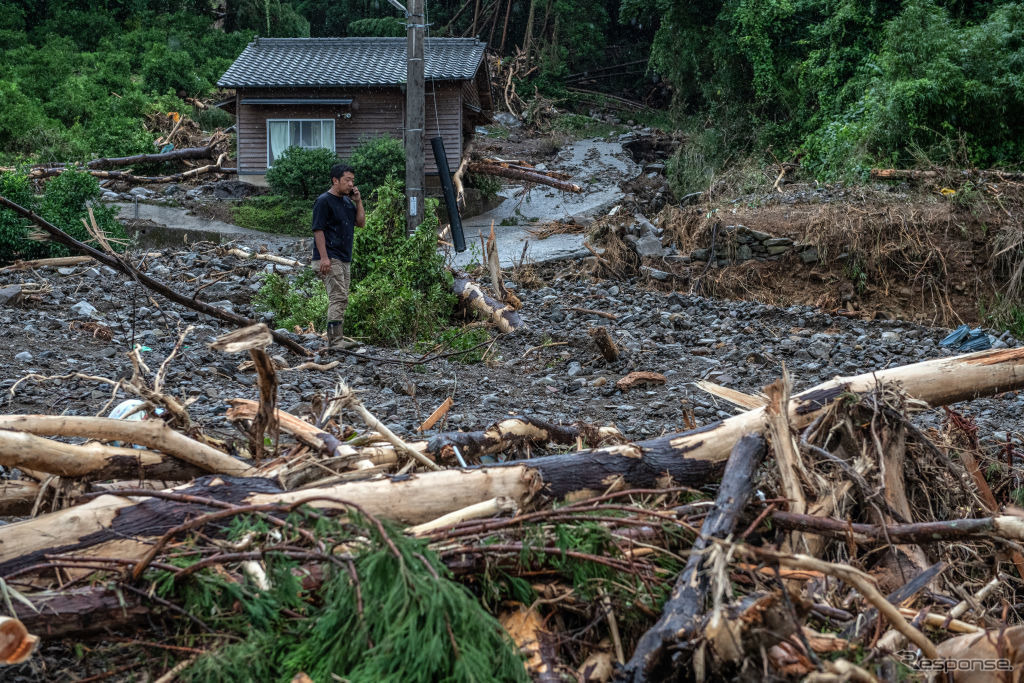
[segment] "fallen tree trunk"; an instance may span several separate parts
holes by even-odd
[[[177,182],[208,173],[224,170],[222,165],[226,155],[222,154],[215,163],[192,169],[179,173],[161,176],[141,176],[135,175],[128,171],[114,171],[85,169],[83,172],[100,179],[120,180],[132,184],[148,184]],[[36,179],[57,176],[74,167],[61,167],[59,168],[47,168],[33,170],[27,174],[29,179]]]
[[[0,268],[0,271],[27,270],[38,268],[54,268],[78,265],[84,263],[90,262],[93,260],[91,256],[75,256],[71,257],[61,257],[47,258],[25,261],[19,260],[10,265]]]
[[[501,332],[505,333],[514,332],[525,324],[520,316],[511,305],[502,304],[489,296],[479,285],[462,275],[456,277],[454,281],[453,290],[462,305],[481,314],[482,317],[495,323]]]
[[[568,181],[572,178],[571,174],[558,171],[546,170],[540,170],[524,161],[520,160],[509,161],[491,158],[480,159],[479,163],[492,164],[504,168],[534,174],[541,175],[558,180]]]
[[[76,445],[55,441],[22,431],[0,430],[0,464],[6,467],[24,468],[67,477],[89,477],[97,480],[130,477],[137,477],[141,479],[190,479],[210,471],[151,451],[94,444]]]
[[[151,615],[152,609],[145,604],[140,594],[118,587],[98,585],[68,589],[39,592],[26,596],[32,607],[18,601],[12,601],[13,612],[29,630],[44,638],[59,638],[71,635],[85,636],[104,632],[109,629],[120,628]]]
[[[103,495],[84,504],[32,519],[0,527],[0,578],[44,561],[46,555],[82,552],[86,555],[134,559],[143,556],[148,542],[191,517],[214,509],[214,501],[229,505],[291,504],[309,499],[311,505],[324,508],[344,508],[346,503],[355,503],[370,513],[412,525],[433,520],[443,515],[492,498],[505,497],[520,508],[537,499],[585,498],[599,495],[613,485],[637,488],[696,485],[717,479],[722,464],[687,458],[663,437],[636,445],[615,446],[597,450],[506,463],[500,466],[431,472],[404,477],[355,482],[328,487],[282,492],[272,480],[255,477],[244,478],[208,476],[170,492],[133,492],[120,495]]]
[[[139,164],[154,163],[160,163],[170,161],[214,158],[218,144],[225,138],[219,134],[212,138],[209,144],[203,147],[182,148],[163,153],[140,154],[124,157],[105,158],[95,159],[85,163],[84,168],[95,169],[112,168]],[[76,164],[53,163],[33,165],[30,170],[64,169],[77,166]],[[11,171],[16,170],[13,166],[0,169],[4,171]]]
[[[0,430],[8,430],[40,436],[49,435],[95,439],[103,441],[119,441],[142,445],[166,453],[207,472],[244,476],[250,473],[251,467],[243,462],[175,431],[159,420],[128,421],[109,418],[73,416],[21,415],[0,415]],[[164,478],[179,478],[172,476]]]
[[[106,253],[77,240],[33,212],[0,195],[0,205],[9,208],[19,215],[33,222],[47,232],[54,241],[93,257],[94,259],[127,275],[137,282],[162,295],[173,302],[199,312],[240,327],[254,325],[255,321],[178,293],[135,268],[120,258]],[[302,356],[311,356],[311,352],[286,336],[272,331],[272,336],[277,343]]]
[[[692,634],[699,618],[703,613],[711,573],[702,571],[707,557],[705,552],[712,543],[711,539],[724,539],[731,535],[753,490],[755,473],[766,452],[766,440],[759,434],[748,434],[738,441],[728,461],[714,507],[702,525],[700,533],[694,543],[684,570],[680,575],[657,623],[641,637],[629,662],[625,665],[622,675],[624,679],[638,682],[649,680],[674,680],[673,672],[675,665],[667,653],[688,633]]]
[[[251,252],[238,248],[230,248],[224,253],[243,259],[253,259],[262,260],[281,265],[298,268],[304,267],[303,263],[296,260],[273,254],[265,253]]]
[[[582,192],[582,188],[574,183],[549,177],[537,171],[510,168],[491,163],[477,162],[472,162],[467,166],[470,173],[498,176],[530,183],[546,185],[563,191],[574,192]]]

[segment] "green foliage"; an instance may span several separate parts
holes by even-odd
[[[232,209],[233,220],[236,225],[265,232],[306,237],[311,237],[312,213],[312,204],[306,199],[292,199],[278,195],[266,195],[247,198]]]
[[[503,187],[503,183],[498,177],[486,174],[465,173],[465,185],[479,190],[483,198],[487,201],[495,199],[500,191]]]
[[[328,296],[323,282],[312,268],[305,268],[296,278],[289,279],[277,273],[261,274],[262,284],[252,301],[255,311],[274,313],[274,325],[290,330],[299,327],[305,329],[311,325],[320,332],[325,330],[328,301]]]
[[[349,565],[324,563],[323,583],[316,591],[303,587],[299,562],[270,549],[263,555],[271,590],[260,590],[249,582],[238,582],[206,568],[177,583],[168,571],[153,571],[157,593],[182,602],[186,611],[238,638],[211,654],[205,655],[181,673],[183,680],[209,682],[286,682],[302,670],[314,680],[444,682],[483,681],[529,681],[516,647],[498,623],[463,586],[453,581],[448,570],[422,540],[412,539],[394,528],[369,523],[356,513],[347,514],[344,524],[321,515],[294,513],[287,520],[295,527],[309,528],[328,549],[344,544],[356,555]],[[235,520],[229,538],[266,538],[270,528],[261,520]],[[284,544],[302,542],[295,530],[284,529]],[[196,558],[183,556],[172,561],[180,567],[194,563]]]
[[[224,22],[230,31],[250,30],[261,36],[270,37],[310,37],[310,22],[289,3],[278,0],[238,0],[228,4],[228,12]]]
[[[314,198],[330,187],[330,168],[338,162],[337,154],[331,150],[320,148],[312,149],[292,146],[283,153],[266,172],[266,181],[274,193],[292,198],[309,200]]]
[[[538,548],[550,548],[609,559],[624,559],[607,526],[588,519],[580,513],[577,522],[553,524],[524,524],[522,530],[522,548],[518,558],[519,566],[533,570],[555,572],[571,585],[574,595],[584,602],[595,602],[608,598],[623,608],[619,610],[620,626],[624,631],[642,633],[650,624],[643,612],[659,611],[671,588],[671,582],[645,581],[635,575],[583,557],[562,553],[542,552]],[[529,604],[537,598],[528,582],[497,567],[488,566],[481,578],[481,595],[488,605],[496,606],[509,599]],[[668,542],[668,547],[688,548],[692,546],[693,537],[674,524],[663,524],[660,530]],[[682,569],[682,564],[676,556],[659,554],[655,561],[667,576],[676,576]],[[622,516],[623,512],[601,511],[601,515]],[[644,605],[644,611],[634,608],[637,603]],[[497,542],[507,542],[508,538],[496,539]]]
[[[150,48],[143,57],[141,72],[145,86],[154,93],[180,92],[193,97],[204,92],[210,88],[211,84],[196,73],[196,65],[191,54],[179,46],[175,49],[163,43],[157,43]]]
[[[15,162],[26,156],[42,162],[84,160],[98,156],[117,156],[152,150],[152,135],[143,127],[143,116],[153,109],[169,111],[156,102],[160,96],[181,91],[188,95],[205,95],[253,35],[246,31],[228,34],[210,28],[213,20],[210,3],[182,1],[159,2],[142,0],[101,7],[65,0],[44,1],[19,8],[0,4],[0,42],[6,54],[0,68],[0,159]],[[189,111],[179,102],[176,111]]]
[[[404,185],[405,161],[404,145],[402,141],[387,135],[362,141],[353,151],[347,162],[353,167],[355,180],[363,196],[368,197],[390,177],[396,179],[400,182],[399,188]]]
[[[209,107],[197,111],[190,117],[204,130],[209,131],[217,129],[224,129],[230,127],[234,122],[234,117],[230,114],[222,109],[217,107]]]
[[[866,3],[855,0],[739,0],[727,3],[668,0],[624,0],[620,15],[623,20],[658,22],[648,66],[673,83],[677,110],[691,117],[688,130],[700,139],[709,128],[721,131],[721,144],[702,144],[692,160],[679,159],[677,184],[692,190],[701,167],[720,171],[726,154],[739,158],[773,147],[778,158],[802,154],[802,167],[821,179],[859,179],[872,164],[912,164],[916,148],[934,157],[953,140],[965,139],[969,163],[980,165],[1020,165],[1024,152],[1024,2],[991,1],[965,5],[937,0],[910,0],[900,3]]]
[[[365,227],[355,230],[351,276],[352,283],[345,323],[352,334],[380,343],[396,344],[436,335],[445,325],[454,307],[455,298],[451,291],[453,281],[436,246],[438,222],[436,212],[437,200],[427,199],[423,222],[412,237],[405,234],[404,197],[393,177],[377,188],[374,206],[367,218]]]
[[[575,138],[600,138],[623,132],[626,127],[603,122],[586,115],[574,114],[565,114],[553,120],[551,126],[553,130],[567,134]]]
[[[355,20],[349,23],[347,34],[351,36],[382,37],[401,37],[406,35],[407,29],[404,21],[394,17],[375,17]]]
[[[69,170],[49,181],[41,198],[33,195],[29,181],[22,173],[0,173],[0,194],[24,207],[34,211],[77,240],[96,245],[83,224],[82,219],[88,220],[88,206],[92,206],[97,225],[112,239],[126,239],[126,234],[116,219],[116,208],[101,205],[96,201],[101,193],[97,180],[85,172]],[[8,263],[18,259],[30,259],[71,255],[69,248],[55,242],[38,239],[40,230],[7,209],[0,209],[0,263]]]
[[[991,306],[983,304],[979,306],[979,314],[988,326],[998,330],[1008,331],[1019,339],[1024,339],[1024,309],[1019,305],[1012,304],[1003,296],[997,296]]]

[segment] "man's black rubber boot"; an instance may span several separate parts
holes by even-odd
[[[340,344],[343,342],[343,321],[329,321],[327,325],[327,348],[330,350],[341,348]]]
[[[351,348],[357,344],[353,341],[345,338],[343,332],[343,321],[329,321],[327,326],[328,350],[345,350]]]

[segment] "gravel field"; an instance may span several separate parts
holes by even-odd
[[[698,426],[740,411],[693,385],[702,378],[745,392],[755,392],[778,377],[785,363],[798,391],[839,375],[852,375],[952,354],[937,343],[950,331],[898,321],[861,321],[801,307],[778,308],[752,302],[715,300],[678,293],[647,290],[636,281],[599,281],[576,275],[570,262],[536,268],[545,286],[518,289],[528,329],[497,338],[486,363],[464,364],[450,358],[419,365],[395,362],[419,358],[419,353],[366,346],[357,350],[366,357],[343,356],[334,371],[282,372],[279,399],[283,409],[303,416],[316,396],[329,394],[339,378],[358,389],[366,405],[399,433],[410,434],[447,396],[455,402],[440,430],[477,430],[511,414],[527,414],[558,422],[584,421],[618,426],[629,438],[640,439],[685,428],[691,418]],[[38,376],[88,375],[116,379],[131,375],[127,351],[134,343],[144,347],[143,358],[154,373],[187,325],[193,327],[167,373],[165,391],[192,402],[189,409],[199,425],[222,435],[237,434],[223,416],[228,398],[257,398],[254,373],[237,370],[242,358],[211,351],[206,345],[229,328],[195,312],[167,302],[103,266],[81,265],[70,269],[0,272],[0,288],[27,283],[46,284],[43,291],[0,306],[0,319],[7,338],[0,352],[4,413],[101,414],[111,406],[111,386],[79,376],[41,381]],[[265,264],[219,254],[211,244],[188,250],[167,250],[147,260],[149,274],[186,293],[200,288],[205,300],[257,318],[248,303]],[[1024,430],[1020,417],[1024,394],[1013,393],[973,402],[963,410],[977,418],[982,438],[1001,440]],[[623,352],[618,362],[606,363],[586,330],[606,325]],[[615,382],[634,370],[661,372],[667,382],[621,392]],[[287,366],[303,360],[277,346],[270,350]],[[324,341],[316,335],[295,335],[311,351],[320,348]],[[1004,333],[995,346],[1019,344]],[[571,309],[601,310],[615,319]],[[297,244],[289,255],[302,259],[305,252]],[[209,284],[227,270],[231,275]]]

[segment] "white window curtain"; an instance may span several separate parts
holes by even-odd
[[[289,127],[287,121],[270,121],[268,125],[269,149],[270,165],[286,150],[289,145]]]
[[[268,120],[268,165],[273,165],[274,161],[290,146],[298,146],[306,148],[316,148],[335,149],[334,119],[324,119],[322,120]]]

